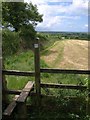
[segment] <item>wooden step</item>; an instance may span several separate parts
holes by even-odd
[[[5,110],[3,114],[5,116],[10,116],[15,108],[17,104],[16,101],[18,99],[19,95],[15,95],[14,99],[13,100],[8,106]]]
[[[24,103],[26,100],[29,94],[33,88],[34,86],[34,82],[30,81],[28,81],[28,82],[25,86],[23,90],[21,91],[20,95],[15,95],[15,98],[14,96],[13,100],[8,106],[3,113],[3,116],[11,116],[11,115],[15,108],[18,103]]]
[[[34,82],[30,81],[29,81],[24,88],[20,94],[17,100],[15,101],[19,103],[21,102],[21,103],[25,102],[29,94],[33,88],[34,86]]]

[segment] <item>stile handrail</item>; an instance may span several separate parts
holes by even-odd
[[[9,75],[22,76],[33,76],[34,77],[35,76],[35,72],[31,71],[24,71],[12,70],[2,70],[2,74],[5,75]]]

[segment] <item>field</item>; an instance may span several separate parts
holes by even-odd
[[[51,48],[47,48],[44,53],[45,53],[42,57],[43,61],[44,59],[45,61],[51,68],[52,66],[56,68],[74,69],[88,69],[88,41],[76,40],[62,40],[60,41],[61,40],[57,41],[51,46],[49,47]]]

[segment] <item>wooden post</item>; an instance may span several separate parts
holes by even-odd
[[[0,120],[2,119],[2,59],[0,57]]]
[[[88,85],[88,114],[90,117],[90,76],[89,74]]]
[[[87,102],[86,109],[86,113],[89,117],[90,115],[90,74],[88,78],[88,83],[87,92],[88,96],[87,94]]]
[[[38,37],[35,41],[34,45],[35,53],[34,52],[35,56],[35,85],[37,97],[36,100],[38,101],[36,103],[38,107],[40,104],[40,100],[41,102],[40,97],[41,92],[40,81],[40,52],[39,43],[39,39]]]
[[[88,82],[87,93],[88,95],[87,94],[87,99],[86,112],[89,117],[90,115],[90,73],[88,76]],[[88,70],[90,70],[90,43],[88,41]]]
[[[9,101],[8,96],[5,91],[7,90],[7,82],[5,76],[6,75],[2,75],[2,102],[4,106],[5,104],[9,103]],[[3,65],[3,69],[5,69],[4,63]]]
[[[17,108],[18,114],[18,118],[16,119],[21,120],[27,120],[27,111],[26,102],[22,103],[18,103]]]

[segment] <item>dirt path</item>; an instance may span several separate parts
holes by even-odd
[[[51,66],[57,67],[58,64],[60,64],[60,60],[62,59],[62,56],[61,56],[63,52],[64,44],[64,42],[62,41],[56,41],[51,47],[47,49],[45,54],[40,58],[46,61],[45,62],[51,67],[53,67]]]
[[[51,67],[58,68],[75,69],[88,69],[88,41],[80,40],[66,40],[62,41],[59,41],[55,42],[53,46],[52,47],[48,49],[48,51],[46,55],[42,56],[42,59],[46,61],[45,62]]]

